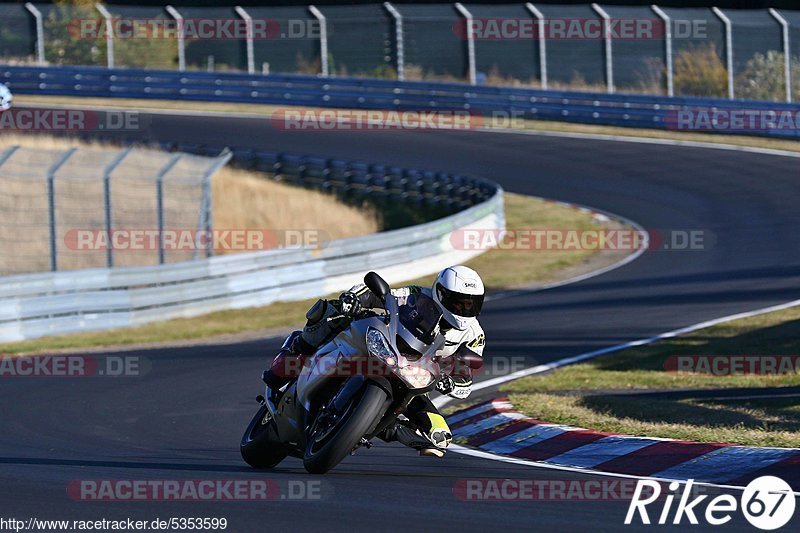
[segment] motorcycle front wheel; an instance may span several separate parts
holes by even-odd
[[[341,414],[327,420],[318,415],[310,432],[303,460],[305,469],[310,473],[317,474],[323,474],[336,466],[353,450],[381,413],[382,409],[387,398],[386,392],[374,383],[367,382],[361,394],[355,396],[348,404]]]
[[[242,457],[252,468],[272,468],[282,461],[288,454],[278,438],[274,423],[266,407],[262,406],[251,421],[242,438],[240,449]]]

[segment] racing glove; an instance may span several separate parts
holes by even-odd
[[[452,377],[445,374],[439,380],[436,385],[436,390],[444,395],[450,394],[455,388],[455,383]]]
[[[341,314],[348,317],[354,317],[358,316],[362,309],[361,304],[357,295],[351,292],[345,292],[340,295],[339,299],[341,311]]]

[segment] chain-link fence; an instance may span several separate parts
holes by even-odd
[[[209,255],[213,250],[198,248],[196,239],[188,246],[175,241],[185,236],[207,235],[212,230],[210,178],[230,157],[226,154],[213,158],[132,148],[125,150],[99,147],[62,149],[10,146],[0,151],[0,275],[113,266],[141,266],[191,260]]]
[[[0,4],[0,58],[7,62],[28,62],[33,60],[35,56],[36,31],[33,17],[20,4]]]
[[[800,11],[626,6],[535,4],[381,4],[354,6],[177,7],[101,6],[76,0],[52,4],[0,5],[0,61],[56,64],[274,72],[452,81],[600,91],[781,100],[800,99]]]

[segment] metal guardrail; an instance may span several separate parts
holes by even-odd
[[[42,336],[139,325],[156,320],[197,315],[219,310],[265,305],[277,301],[289,301],[317,297],[344,289],[358,281],[366,270],[377,269],[392,283],[431,273],[445,266],[466,260],[480,252],[456,249],[451,242],[452,232],[461,228],[499,229],[505,227],[502,188],[487,180],[306,156],[240,151],[233,151],[239,161],[270,170],[278,177],[309,186],[357,194],[375,194],[420,204],[443,202],[453,210],[463,209],[444,218],[416,226],[361,237],[338,240],[317,248],[307,247],[214,257],[196,261],[155,266],[93,269],[3,277],[0,286],[0,342],[28,339]],[[186,145],[177,147],[196,153],[210,152],[218,148]]]
[[[462,111],[490,116],[498,113],[509,116],[602,125],[666,129],[679,129],[677,112],[688,110],[789,112],[794,116],[799,112],[797,104],[713,98],[675,97],[617,93],[613,94],[470,85],[454,83],[402,82],[398,80],[294,75],[252,75],[241,73],[155,71],[136,69],[109,69],[94,67],[62,67],[0,66],[0,82],[6,83],[15,93],[24,94],[134,98],[139,99],[169,99],[285,105],[298,105],[340,108],[441,111]],[[726,128],[723,133],[800,138],[800,127],[783,127],[762,130]]]

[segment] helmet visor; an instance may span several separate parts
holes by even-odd
[[[446,309],[455,315],[466,317],[476,317],[480,314],[484,299],[484,295],[472,295],[460,293],[448,290],[440,283],[436,283],[436,289],[438,298]]]

